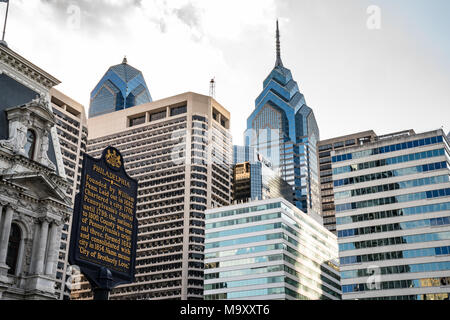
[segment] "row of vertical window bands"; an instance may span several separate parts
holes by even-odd
[[[432,293],[430,294],[409,295],[395,296],[376,297],[368,298],[361,298],[358,300],[407,300],[412,301],[433,300],[450,300],[450,294],[448,293]]]
[[[230,205],[230,203],[229,201],[225,201],[219,198],[214,194],[213,193],[211,197],[212,201],[212,208],[223,207]]]
[[[107,145],[115,145],[122,153],[128,157],[138,154],[147,152],[149,148],[147,147],[156,147],[156,149],[166,148],[165,144],[170,142],[176,144],[184,141],[185,137],[185,131],[180,131],[178,132],[169,132],[161,136],[153,138],[147,138],[139,137],[140,141],[135,142],[131,143],[127,141],[119,140],[110,141]],[[100,150],[96,148],[95,149],[91,148],[88,148],[89,152],[96,153],[101,153],[102,148]],[[184,130],[181,127],[180,130]]]
[[[338,237],[341,238],[350,237],[369,234],[387,232],[420,228],[429,227],[434,227],[448,225],[450,224],[450,217],[439,217],[441,218],[436,218],[419,220],[404,222],[388,224],[373,226],[357,228],[350,229],[338,231]]]
[[[61,128],[70,133],[78,137],[80,134],[80,130],[79,130],[75,128],[71,125],[67,124],[65,121],[58,118],[56,118],[56,123],[59,129],[60,128]]]
[[[182,182],[178,181],[170,184],[165,184],[162,186],[157,186],[152,188],[141,190],[143,189],[137,189],[139,190],[138,199],[140,199],[143,197],[150,195],[154,196],[170,191],[178,191],[178,189],[184,189],[185,185],[184,181]]]
[[[217,196],[219,196],[223,199],[227,200],[230,198],[229,195],[222,192],[217,189],[213,186],[212,189],[213,193]],[[214,183],[213,181],[213,185],[217,185]],[[221,200],[223,201],[225,200]]]
[[[369,221],[382,219],[420,214],[425,214],[434,212],[445,211],[450,210],[450,201],[445,203],[440,203],[413,207],[397,209],[381,211],[369,213],[355,215],[344,217],[338,217],[336,221],[337,225],[341,225],[359,222],[365,221]]]
[[[141,235],[145,234],[152,233],[164,230],[170,230],[179,228],[183,228],[184,222],[183,220],[175,222],[170,222],[163,224],[151,225],[150,227],[148,224],[144,227],[139,227],[139,232]],[[182,215],[178,215],[179,219],[183,219]]]
[[[156,231],[155,233],[147,234],[139,234],[138,236],[138,240],[140,243],[149,242],[156,242],[152,240],[156,240],[158,241],[162,239],[169,238],[175,238],[183,235],[184,231],[183,227],[178,229],[170,230],[164,230]]]
[[[311,284],[316,287],[321,289],[326,288],[328,288],[322,284],[325,283],[331,286],[335,289],[340,291],[341,289],[341,285],[329,279],[323,275],[321,273],[320,278],[321,283],[308,277],[305,277],[305,273],[304,272],[300,273],[294,269],[287,267],[286,270],[289,273],[299,278],[302,278],[302,282]],[[299,268],[304,268],[304,264],[297,261],[286,255],[284,255],[283,260],[290,264]],[[308,274],[311,275],[311,272]]]
[[[72,152],[77,154],[79,150],[78,151],[78,146],[66,141],[66,140],[63,136],[59,136],[60,139],[59,140],[60,146],[67,149]]]
[[[444,246],[442,247],[437,247],[421,249],[414,249],[410,250],[396,251],[377,253],[362,255],[344,257],[340,258],[340,266],[345,265],[356,264],[366,262],[389,260],[405,259],[421,257],[436,256],[449,255],[450,251],[450,246]]]
[[[441,189],[421,192],[390,197],[374,199],[357,202],[348,203],[339,205],[336,205],[336,212],[348,211],[363,208],[377,206],[387,205],[397,203],[401,203],[406,202],[423,200],[428,199],[432,199],[450,196],[450,188],[444,188],[446,189]]]
[[[182,145],[184,139],[180,138],[176,138],[178,139],[167,140],[159,145],[149,144],[153,147],[145,147],[140,150],[134,150],[126,151],[122,153],[123,157],[126,158],[128,163],[150,159],[154,158],[156,156],[164,155],[169,153],[179,145]]]
[[[163,200],[181,196],[184,196],[185,189],[181,189],[181,190],[165,192],[164,193],[160,193],[156,195],[148,195],[144,197],[139,198],[139,204],[141,205],[146,204],[150,204],[155,201],[159,200]]]
[[[175,159],[169,159],[165,162],[160,162],[158,165],[157,162],[154,166],[150,167],[143,167],[136,169],[132,170],[128,170],[128,174],[133,177],[134,177],[140,180],[139,181],[143,180],[141,176],[145,177],[152,173],[159,172],[172,168],[176,168],[182,166],[184,166],[184,163],[175,163],[173,160]],[[178,159],[180,159],[180,161],[182,161],[182,157]]]
[[[182,244],[184,238],[180,237],[176,237],[178,238],[162,239],[164,240],[148,241],[144,242],[142,241],[138,241],[137,246],[137,250],[150,249],[154,250],[161,247],[163,248],[180,244]]]
[[[80,122],[66,115],[60,111],[56,108],[53,107],[52,110],[56,117],[64,121],[72,126],[74,126],[78,128],[80,128]]]
[[[139,252],[137,259],[145,257],[159,256],[168,255],[172,255],[180,253],[183,249],[183,245],[181,244],[179,245],[167,246],[162,248],[158,248]]]
[[[418,234],[406,236],[393,237],[362,241],[339,244],[339,251],[342,252],[346,251],[387,246],[388,246],[417,243],[437,241],[450,240],[450,232],[441,232],[437,233]]]
[[[171,207],[178,205],[184,204],[184,194],[182,197],[176,198],[168,198],[167,200],[150,203],[147,203],[143,205],[138,204],[138,209],[140,210],[145,209],[143,210],[152,209],[160,209],[160,210],[164,208]]]
[[[336,180],[334,182],[334,188],[372,181],[373,181],[414,174],[443,169],[449,168],[448,162],[444,161],[442,162],[432,163],[428,164],[415,166],[411,167],[398,169],[364,175],[342,179]]]
[[[222,181],[219,182],[218,178],[220,177],[214,173],[212,175],[212,185],[217,188],[218,188],[222,191],[225,196],[224,199],[228,199],[228,194],[230,193],[230,189],[228,188],[230,184],[231,183],[227,183],[226,185],[227,187],[224,186],[225,183]]]
[[[105,149],[111,142],[111,138],[123,140],[127,138],[136,140],[136,136],[142,137],[144,133],[150,134],[157,130],[166,128],[170,127],[174,127],[181,123],[186,124],[187,119],[184,117],[182,117],[157,124],[149,126],[137,128],[120,133],[95,139],[89,141],[89,145],[93,146],[94,144],[96,149]],[[174,131],[174,128],[169,128],[169,131]],[[129,141],[135,141],[131,140]]]
[[[445,261],[443,262],[439,262],[416,264],[412,264],[380,267],[378,271],[380,275],[388,275],[395,274],[412,273],[431,272],[442,271],[446,271],[450,270],[450,261]],[[348,279],[364,277],[368,277],[373,275],[373,270],[366,269],[362,269],[346,271],[341,272],[342,279]]]
[[[181,296],[181,289],[176,289],[178,290],[169,290],[151,293],[147,293],[139,291],[135,291],[135,296],[131,295],[130,295],[120,299],[122,300],[148,300],[155,299],[164,298],[168,297],[173,299],[178,298]],[[116,300],[114,295],[111,295],[111,300]]]
[[[142,206],[142,208],[138,208],[137,211],[137,217],[139,222],[145,223],[146,220],[153,217],[167,215],[176,215],[180,213],[184,212],[184,202],[183,204],[179,204],[174,206],[155,210],[148,210],[148,209],[147,205]]]
[[[223,293],[217,294],[205,295],[204,300],[222,300],[244,298],[249,297],[266,296],[282,294],[289,294],[286,292],[287,288],[281,287],[279,288],[258,289],[252,290],[233,292]]]
[[[384,192],[413,188],[429,185],[438,184],[449,182],[450,179],[448,173],[447,175],[427,177],[405,181],[398,182],[375,186],[355,189],[353,190],[338,192],[335,193],[335,199],[338,200],[365,195]]]
[[[432,145],[443,142],[443,136],[436,136],[434,137],[426,138],[402,143],[385,146],[357,152],[340,155],[331,157],[333,163],[366,157],[374,155],[383,154],[387,153],[415,148],[422,146]]]
[[[369,169],[372,168],[376,168],[390,165],[403,163],[442,156],[446,155],[446,150],[444,148],[420,152],[418,153],[400,156],[390,158],[371,161],[357,164],[340,167],[334,168],[332,172],[334,176],[335,175]]]
[[[162,171],[154,172],[150,175],[138,176],[139,180],[139,188],[143,188],[152,187],[162,183],[166,183],[167,182],[161,181],[161,182],[157,179],[159,178],[163,178],[172,179],[176,180],[184,178],[185,167],[179,167],[178,168],[165,171]]]
[[[132,287],[128,290],[127,290],[122,293],[130,293],[137,292],[141,293],[146,291],[155,290],[159,290],[163,289],[165,290],[171,288],[175,288],[180,287],[182,282],[181,280],[176,280],[172,281],[159,282],[148,284],[143,284],[139,283],[136,287]]]
[[[136,266],[149,265],[166,264],[181,261],[183,260],[183,255],[184,254],[180,253],[179,254],[167,256],[158,256],[153,258],[149,258],[145,257],[142,260],[139,256],[136,260]]]
[[[221,176],[226,178],[224,180],[227,185],[228,181],[227,179],[231,178],[230,177],[230,171],[228,167],[216,164],[214,164],[212,165],[213,171],[214,171],[221,175]]]
[[[125,169],[130,172],[134,172],[133,168],[134,169],[151,166],[151,170],[155,170],[158,169],[154,166],[161,163],[169,162],[173,162],[175,160],[179,160],[177,159],[182,158],[185,156],[185,152],[183,151],[176,150],[175,152],[167,152],[165,156],[159,156],[156,158],[149,159],[146,161],[137,162],[133,164],[127,164],[125,165]]]
[[[414,288],[437,287],[446,287],[450,285],[450,277],[442,277],[438,278],[429,278],[410,280],[411,279],[406,280],[386,281],[376,284],[366,284],[368,283],[359,284],[343,285],[343,293],[364,292],[364,291],[379,290],[397,289]]]

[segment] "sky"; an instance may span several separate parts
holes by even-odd
[[[411,129],[421,132],[443,128],[447,133],[450,129],[450,2],[445,0],[156,0],[11,0],[6,36],[9,47],[63,82],[56,88],[84,105],[87,113],[92,90],[110,66],[120,64],[126,55],[129,64],[143,72],[153,99],[157,100],[190,91],[208,95],[211,77],[216,79],[216,99],[231,112],[231,128],[234,144],[242,144],[247,118],[254,109],[256,98],[263,89],[263,82],[275,65],[275,31],[276,19],[280,20],[282,60],[285,66],[291,70],[308,105],[315,112],[322,140],[372,129],[379,135]],[[6,4],[0,4],[0,18],[4,16]]]

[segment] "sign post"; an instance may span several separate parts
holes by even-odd
[[[137,192],[137,181],[129,177],[124,168],[123,158],[119,151],[111,146],[104,150],[101,159],[95,159],[85,153],[84,157],[80,190],[75,199],[69,254],[69,264],[77,265],[92,285],[94,292],[94,300],[108,300],[110,291],[118,285],[130,283],[135,280],[135,268],[137,237],[137,221],[136,214]]]

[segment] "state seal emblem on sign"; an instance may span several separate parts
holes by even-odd
[[[121,157],[121,156],[116,153],[116,150],[114,150],[108,149],[106,155],[106,160],[109,165],[115,168],[120,168],[122,164]]]

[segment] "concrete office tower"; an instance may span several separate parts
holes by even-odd
[[[282,197],[293,203],[292,187],[285,181],[281,177],[278,173],[273,170],[272,164],[256,152],[256,148],[247,146],[243,147],[239,146],[233,146],[233,202],[248,202],[254,200],[259,200]]]
[[[176,96],[92,118],[88,120],[89,133],[88,154],[98,158],[107,146],[117,147],[124,157],[127,172],[139,181],[137,212],[139,227],[136,269],[136,283],[120,287],[112,291],[111,299],[203,299],[203,289],[205,209],[229,205],[231,201],[231,172],[232,143],[230,132],[230,113],[213,98],[193,93],[185,93]]]
[[[50,90],[51,100],[51,107],[55,116],[56,124],[56,129],[58,134],[60,147],[67,180],[70,186],[67,191],[67,195],[71,198],[73,204],[75,196],[79,191],[79,186],[81,179],[81,170],[83,155],[86,151],[88,130],[87,132],[87,120],[84,107],[80,104],[54,88]],[[60,248],[57,265],[57,279],[56,290],[60,299],[69,299],[72,282],[71,276],[76,275],[73,270],[68,264],[68,252],[72,221],[72,214],[69,221],[63,225]]]
[[[449,299],[450,289],[450,158],[449,142],[443,131],[439,130],[417,134],[412,130],[379,137],[373,142],[360,146],[349,147],[333,152],[332,163],[338,236],[343,294],[343,299],[363,299],[432,300]]]
[[[317,162],[316,145],[320,138],[318,126],[312,109],[307,106],[305,99],[293,77],[290,70],[284,67],[281,59],[280,42],[280,36],[277,21],[277,48],[276,63],[274,68],[264,82],[264,89],[256,100],[255,109],[247,120],[247,129],[245,135],[245,145],[256,147],[258,151],[273,164],[275,170],[279,171],[283,179],[291,185],[295,205],[301,210],[308,213],[313,212],[320,213],[320,188],[317,171]]]
[[[71,212],[71,201],[65,192],[68,188],[55,124],[56,120],[50,106],[50,89],[61,82],[59,81],[9,48],[4,43],[0,45],[0,300],[53,300],[58,298],[55,290],[57,258],[63,225],[68,222]]]
[[[339,300],[341,296],[339,269],[337,265],[338,250],[336,237],[310,216],[302,212],[292,204],[284,199],[279,198],[252,202],[215,209],[207,210],[206,215],[205,286],[205,300],[315,300],[324,299]]]
[[[336,234],[336,223],[333,184],[331,151],[338,150],[344,148],[362,144],[373,141],[376,137],[375,131],[369,131],[343,136],[325,140],[319,141],[317,145],[319,164],[318,172],[319,172],[321,191],[321,214],[323,218],[323,224],[327,229]]]

